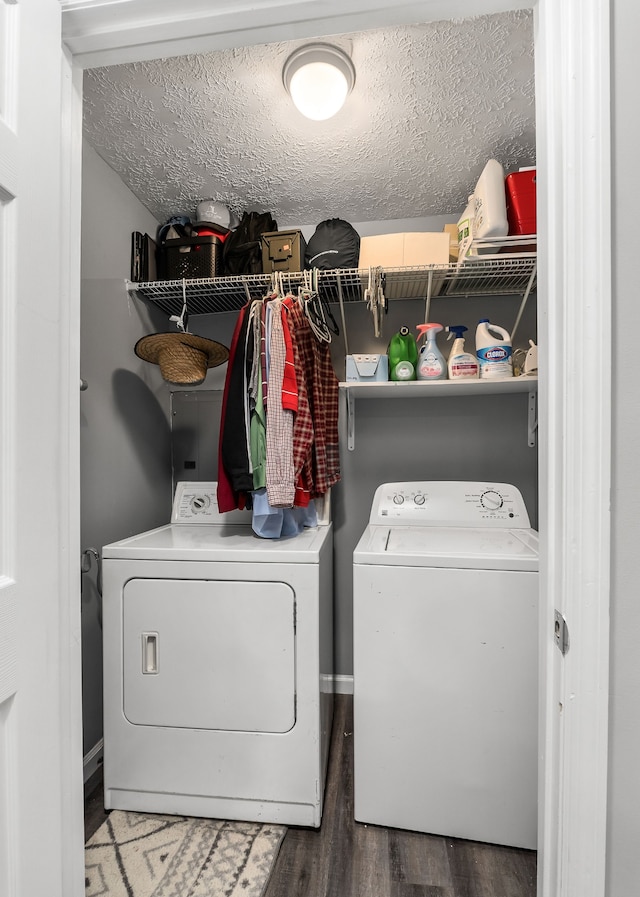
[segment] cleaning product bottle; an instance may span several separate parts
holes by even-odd
[[[416,369],[418,356],[416,340],[408,327],[402,326],[398,332],[391,337],[387,351],[389,362],[389,376],[391,381],[407,381],[416,379]]]
[[[471,253],[471,246],[474,235],[475,199],[472,193],[468,198],[467,205],[457,223],[458,233],[458,263],[464,261],[465,257]]]
[[[479,375],[479,367],[477,359],[473,354],[464,351],[465,340],[463,334],[467,331],[467,327],[460,325],[446,327],[446,329],[449,333],[448,339],[454,338],[454,342],[448,358],[448,373],[449,379],[477,379]]]
[[[513,377],[512,347],[510,334],[503,328],[491,323],[487,318],[479,320],[476,331],[476,355],[478,360],[481,379],[501,379]]]
[[[490,159],[486,164],[474,189],[475,209],[474,231],[476,239],[480,240],[486,238],[507,236],[509,228],[507,216],[504,168],[496,159]]]
[[[419,332],[418,341],[424,336],[425,340],[419,351],[417,370],[417,380],[441,380],[447,378],[447,369],[445,360],[436,343],[436,335],[443,330],[443,325],[436,323],[429,323],[416,326]]]

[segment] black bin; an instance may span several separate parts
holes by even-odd
[[[215,235],[204,235],[196,237],[166,240],[160,249],[162,278],[170,280],[178,279],[211,278],[220,276],[221,272],[222,246],[222,240]]]

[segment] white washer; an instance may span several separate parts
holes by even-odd
[[[521,494],[514,486],[500,483],[414,482],[382,484],[376,491],[368,525],[354,552],[354,703],[355,819],[367,823],[533,849],[537,841],[537,746],[538,534],[532,530]]]
[[[265,540],[253,536],[250,511],[218,512],[215,483],[179,483],[170,524],[104,547],[104,783],[106,808],[312,826],[320,825],[333,709],[332,562],[332,529],[328,520],[289,539]]]

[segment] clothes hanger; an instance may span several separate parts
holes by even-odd
[[[182,289],[183,307],[180,315],[171,315],[168,320],[175,323],[178,330],[182,332],[188,332],[188,316],[186,292],[186,281],[183,277],[182,284]]]
[[[304,302],[304,311],[310,326],[316,337],[319,341],[331,343],[331,333],[325,319],[322,304],[319,302],[316,294],[310,292],[306,294]]]
[[[339,335],[340,331],[327,301],[322,295],[319,289],[319,271],[316,267],[304,273],[305,286],[302,292],[304,312],[318,339],[325,342],[331,342],[332,334]]]
[[[374,337],[378,339],[381,335],[381,327],[382,323],[379,299],[380,294],[379,287],[379,269],[369,266],[368,285],[364,292],[364,299],[367,305],[367,309],[372,313],[374,330]]]
[[[325,315],[328,320],[326,323],[332,333],[337,336],[341,333],[338,325],[332,312],[329,304],[325,297],[319,294],[319,300]]]
[[[323,306],[317,291],[317,276],[316,269],[313,269],[310,277],[305,279],[307,285],[303,290],[301,296],[303,310],[311,328],[317,339],[322,342],[331,342],[331,332],[327,324]]]

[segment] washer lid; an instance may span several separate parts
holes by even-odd
[[[368,525],[354,552],[354,563],[405,566],[467,568],[497,570],[538,571],[538,533],[531,529],[507,529],[487,528],[386,526]]]
[[[167,561],[219,561],[251,563],[318,563],[321,548],[326,538],[331,538],[331,525],[307,529],[294,537],[271,540],[261,539],[254,534],[250,525],[226,524],[192,524],[181,523],[166,525],[108,545],[103,548],[103,558]]]

